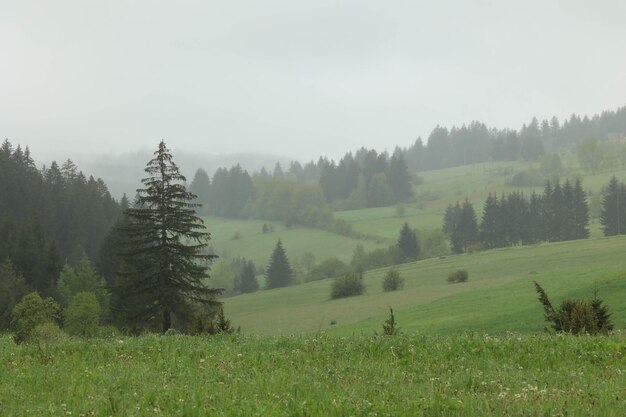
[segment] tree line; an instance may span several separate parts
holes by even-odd
[[[528,199],[521,192],[512,192],[499,198],[495,195],[489,194],[484,203],[480,224],[472,205],[467,199],[462,203],[450,204],[446,209],[443,222],[443,231],[449,239],[453,253],[467,252],[470,248],[494,248],[543,242],[552,242],[587,238],[589,234],[589,211],[586,192],[582,189],[582,182],[578,178],[573,184],[567,179],[562,187],[559,181],[546,183],[543,194],[539,195],[533,192]]]
[[[112,226],[122,212],[122,206],[112,198],[104,182],[91,176],[87,178],[69,158],[62,166],[53,161],[50,166],[37,169],[28,148],[15,147],[6,139],[0,149],[0,262],[9,259],[18,273],[24,277],[26,285],[46,295],[53,293],[64,263],[76,264],[85,256],[93,263],[97,262],[101,245]]]
[[[491,160],[501,161],[516,160],[538,161],[545,153],[575,146],[589,138],[621,140],[626,130],[626,105],[614,111],[605,111],[598,115],[581,117],[574,114],[562,122],[556,117],[540,121],[534,117],[530,123],[523,125],[520,130],[489,128],[483,123],[477,121],[458,127],[447,128],[438,126],[433,129],[426,142],[420,137],[410,146],[401,150],[410,169],[417,172],[483,162]],[[617,133],[618,137],[610,138]]]

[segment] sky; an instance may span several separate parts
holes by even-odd
[[[0,5],[0,135],[15,144],[28,145],[35,157],[64,159],[90,153],[120,154],[155,148],[162,138],[173,150],[205,154],[253,152],[286,156],[304,161],[327,155],[334,158],[363,146],[381,151],[412,144],[419,135],[425,139],[436,125],[449,126],[480,120],[489,126],[518,128],[532,118],[568,117],[572,113],[589,115],[626,105],[626,3],[620,0],[576,1],[512,1],[470,0],[466,1],[276,0],[253,1],[71,0],[1,0]]]

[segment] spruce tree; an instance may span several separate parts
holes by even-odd
[[[198,203],[203,205],[196,210],[201,214],[205,215],[208,214],[208,208],[210,196],[211,188],[211,182],[208,174],[203,169],[199,168],[196,172],[188,190],[197,196]]]
[[[573,213],[575,219],[573,223],[575,228],[574,235],[574,239],[585,239],[589,237],[589,209],[586,194],[582,187],[581,178],[577,178],[574,188],[573,195],[573,205],[576,207]]]
[[[413,261],[417,259],[419,255],[419,248],[417,238],[415,231],[410,228],[407,222],[405,222],[400,232],[399,237],[397,242],[397,246],[399,250],[400,259],[398,260],[401,262]]]
[[[268,288],[277,288],[286,286],[291,284],[293,272],[290,266],[287,256],[280,239],[279,239],[270,258],[269,265],[266,271],[266,283]]]
[[[243,266],[239,272],[236,278],[235,286],[235,290],[242,293],[251,293],[257,291],[259,288],[259,284],[256,277],[255,267],[253,261],[247,261],[246,262],[244,258]]]
[[[475,212],[471,203],[466,199],[460,209],[460,215],[457,223],[452,232],[451,240],[452,248],[454,253],[461,253],[467,251],[469,244],[473,243],[478,241],[478,227]]]
[[[600,213],[600,221],[605,236],[613,236],[626,233],[626,204],[626,190],[623,184],[619,183],[614,175],[608,185],[603,191],[603,196],[602,205]]]
[[[219,304],[215,299],[222,291],[206,287],[208,264],[215,256],[205,253],[210,238],[201,219],[195,213],[194,195],[186,190],[184,183],[186,179],[180,172],[164,142],[161,141],[153,159],[149,161],[145,169],[148,176],[142,180],[144,188],[139,189],[135,205],[124,212],[130,221],[122,227],[127,239],[127,250],[122,254],[123,264],[117,282],[111,289],[114,295],[113,306],[127,323],[137,329],[142,327],[147,320],[156,317],[160,321],[162,331],[166,332],[172,325],[172,315],[188,312],[194,302],[209,305]]]
[[[483,241],[487,248],[493,248],[498,247],[499,235],[503,232],[497,228],[498,224],[497,217],[498,215],[499,203],[496,195],[489,194],[484,204],[482,220],[480,228],[481,236],[481,240]]]

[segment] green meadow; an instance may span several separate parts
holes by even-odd
[[[392,243],[382,239],[355,239],[343,236],[323,230],[310,228],[296,225],[288,229],[282,222],[267,222],[260,220],[251,220],[231,219],[216,217],[203,217],[207,229],[211,234],[211,243],[219,257],[228,259],[239,256],[245,257],[258,265],[266,265],[277,241],[280,237],[286,250],[287,255],[292,262],[298,262],[306,252],[313,254],[317,263],[331,257],[336,257],[345,262],[349,262],[356,246],[361,244],[368,251],[387,246]],[[263,233],[262,229],[264,222],[275,229],[269,233]]]
[[[590,298],[595,288],[611,309],[616,328],[623,328],[626,324],[626,237],[616,237],[515,247],[425,260],[399,266],[398,270],[405,281],[404,288],[393,292],[383,292],[381,284],[386,268],[367,272],[364,277],[366,291],[364,295],[334,300],[329,299],[331,280],[325,280],[238,296],[225,299],[225,310],[235,326],[240,326],[245,334],[273,335],[299,333],[313,333],[323,330],[337,335],[370,334],[381,329],[390,307],[394,308],[399,325],[407,332],[415,331],[448,334],[468,330],[492,333],[511,331],[522,332],[539,332],[544,329],[543,310],[536,297],[532,281],[539,281],[556,305],[564,298]],[[470,275],[467,283],[450,284],[446,280],[448,273],[464,268]]]
[[[617,333],[609,337],[526,335],[511,333],[495,336],[468,332],[447,336],[418,332],[394,337],[366,335],[342,337],[319,333],[308,336],[261,337],[245,336],[220,336],[206,337],[145,335],[141,337],[104,340],[71,339],[54,344],[16,345],[7,337],[0,337],[0,416],[182,416],[193,417],[216,416],[266,417],[281,416],[570,416],[622,416],[626,407],[626,335]]]

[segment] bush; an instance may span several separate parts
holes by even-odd
[[[92,337],[97,335],[100,318],[100,306],[94,293],[90,292],[78,292],[73,298],[65,312],[65,328],[68,334],[83,337]]]
[[[562,302],[558,310],[554,309],[547,295],[542,287],[536,281],[534,284],[540,303],[543,305],[545,314],[544,316],[547,321],[552,323],[552,327],[555,331],[576,334],[586,333],[591,334],[608,334],[614,327],[610,319],[611,315],[608,310],[603,301],[597,297],[597,292],[594,292],[594,297],[590,300],[575,300],[567,299]]]
[[[343,275],[349,271],[349,267],[343,262],[339,259],[335,257],[332,257],[327,259],[319,264],[311,268],[310,274],[306,278],[307,281],[311,281],[324,279],[329,278],[334,278]]]
[[[362,275],[355,272],[349,272],[340,277],[337,278],[333,281],[331,289],[331,299],[343,298],[351,296],[360,295],[363,293],[365,288],[362,279]]]
[[[56,323],[50,322],[40,324],[34,327],[30,333],[26,340],[29,343],[36,343],[40,345],[45,345],[57,343],[61,342],[67,339],[67,335],[62,331]]]
[[[390,336],[393,336],[398,334],[399,333],[399,329],[396,325],[395,317],[393,313],[393,310],[390,306],[390,317],[384,322],[383,327],[383,334]]]
[[[392,268],[387,271],[387,272],[383,280],[382,285],[383,291],[387,292],[392,291],[398,290],[402,288],[404,284],[404,280],[396,269]]]
[[[33,292],[24,296],[19,303],[15,305],[12,311],[12,318],[11,325],[14,331],[14,338],[17,343],[22,343],[26,341],[33,330],[39,325],[46,323],[58,321],[60,314],[60,306],[51,298],[42,299],[37,292]]]
[[[121,332],[114,326],[108,325],[106,326],[99,326],[97,330],[97,337],[99,338],[106,339],[110,339],[117,338],[121,336]]]
[[[447,282],[452,283],[458,283],[465,282],[467,281],[469,276],[467,271],[465,270],[459,270],[452,272],[448,275],[447,280]]]

